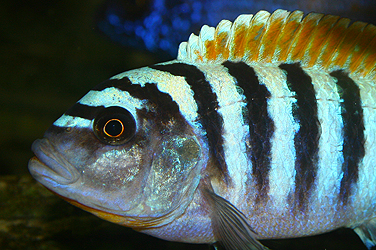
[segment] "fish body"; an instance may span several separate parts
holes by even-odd
[[[376,27],[362,22],[350,23],[349,19],[313,13],[304,17],[301,11],[278,10],[272,13],[261,11],[254,15],[241,15],[233,22],[223,20],[216,28],[203,26],[198,36],[193,35],[179,46],[178,59],[121,73],[98,85],[75,104],[47,130],[44,138],[35,142],[32,147],[36,156],[30,160],[29,167],[31,173],[39,182],[71,203],[105,219],[166,240],[196,243],[213,243],[218,241],[227,249],[266,249],[258,240],[307,236],[326,232],[342,227],[353,228],[368,248],[375,246],[376,200],[375,138],[376,104]]]
[[[176,58],[176,54],[179,44],[183,41],[192,33],[197,33],[204,24],[211,26],[217,25],[222,19],[233,20],[241,13],[254,13],[261,9],[271,12],[281,8],[289,10],[294,10],[298,9],[307,13],[314,12],[333,14],[357,20],[369,22],[375,22],[374,16],[375,4],[373,0],[344,0],[338,1],[334,4],[324,0],[303,0],[299,1],[291,0],[238,0],[234,1],[222,0],[156,0],[140,1],[118,0],[107,0],[102,5],[97,13],[96,22],[97,29],[112,40],[126,46],[158,53],[161,57],[170,58]]]

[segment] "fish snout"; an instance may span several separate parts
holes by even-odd
[[[32,150],[35,155],[29,162],[28,167],[31,174],[36,180],[49,187],[48,183],[56,186],[57,185],[66,185],[71,184],[77,181],[80,175],[76,168],[66,160],[62,154],[57,150],[47,138],[42,138],[44,139],[39,139],[33,142],[32,146]]]

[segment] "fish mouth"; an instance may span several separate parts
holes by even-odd
[[[30,172],[33,177],[44,185],[48,187],[52,184],[53,186],[60,185],[66,185],[71,184],[77,181],[79,177],[79,173],[55,148],[47,138],[35,140],[32,146],[32,150],[36,156],[30,159],[28,166]]]

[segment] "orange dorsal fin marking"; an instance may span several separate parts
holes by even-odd
[[[339,44],[338,45],[334,55],[332,58],[332,60],[328,66],[330,67],[330,66],[334,68],[345,68],[345,64],[352,52],[361,36],[361,34],[366,24],[360,22],[356,22],[351,25],[351,26],[347,28],[344,34],[342,34],[343,38]]]
[[[304,64],[308,67],[312,67],[316,64],[318,64],[317,60],[321,54],[321,51],[325,50],[325,46],[328,38],[328,34],[330,34],[330,31],[337,22],[339,18],[338,16],[337,16],[328,15],[323,17],[320,21],[320,25],[316,25],[316,28],[314,32],[311,37],[313,38],[314,36],[314,39],[310,39],[310,42],[306,48],[305,52],[306,52],[302,59],[303,64]]]
[[[293,39],[293,41],[289,51],[288,52],[289,55],[287,60],[295,62],[303,59],[305,54],[307,53],[306,48],[313,39],[314,37],[315,32],[318,27],[318,24],[320,20],[323,16],[323,14],[312,13],[308,15],[307,15],[302,21],[298,31],[297,32]]]
[[[245,47],[247,40],[247,33],[249,30],[249,24],[250,18],[247,18],[250,16],[244,15],[240,15],[235,21],[232,26],[231,28],[230,37],[231,38],[226,45],[228,48],[229,52],[232,56],[231,57],[232,60],[240,59],[244,57]]]
[[[375,40],[376,32],[376,26],[371,25],[367,25],[364,30],[361,37],[356,45],[353,49],[353,51],[351,55],[351,59],[349,63],[349,68],[351,72],[357,72],[362,68],[367,67],[363,63],[370,53],[370,48],[375,46],[376,42]]]
[[[248,61],[257,61],[259,54],[259,49],[261,44],[261,40],[266,29],[267,23],[268,18],[270,17],[270,13],[265,11],[259,11],[250,21],[249,29],[247,33],[247,38],[245,42],[245,45],[247,49],[247,54],[244,59]],[[238,60],[241,59],[237,58]]]
[[[327,38],[323,46],[322,50],[318,53],[318,57],[316,60],[316,65],[321,68],[328,68],[328,67],[336,54],[336,51],[339,43],[338,38],[343,37],[345,37],[342,35],[346,34],[346,30],[349,26],[350,20],[346,18],[343,18],[338,20],[331,30],[327,33]]]
[[[293,38],[296,32],[299,28],[301,21],[303,17],[303,12],[299,11],[295,11],[290,14],[289,15],[285,23],[282,27],[282,29],[278,37],[277,38],[276,45],[272,61],[275,62],[283,62],[287,61],[288,53],[290,49]]]
[[[227,60],[234,61],[243,61],[251,64],[255,63],[272,64],[300,62],[303,67],[330,71],[338,69],[343,69],[359,77],[376,78],[376,26],[360,22],[356,22],[350,25],[350,20],[335,16],[312,13],[303,18],[303,13],[299,11],[290,12],[283,10],[277,10],[271,14],[265,11],[261,11],[254,15],[241,15],[233,23],[227,20],[221,21],[215,29],[204,25],[199,36],[191,35],[188,41],[180,44],[178,56],[178,60],[194,63],[221,63]]]
[[[215,30],[213,29],[209,30],[206,31],[206,32],[209,37],[210,38],[206,39],[205,44],[202,45],[206,48],[206,52],[205,56],[207,61],[215,61],[217,57],[218,54],[216,52],[215,43],[214,34]],[[206,27],[207,26],[203,26],[201,30],[202,31],[203,31],[204,27]],[[203,33],[203,32],[200,32],[200,36]]]
[[[259,54],[259,61],[266,63],[271,63],[278,44],[278,39],[282,31],[286,21],[290,13],[284,10],[277,10],[270,16],[265,32],[262,38],[260,43]],[[248,48],[248,50],[252,50],[252,48]]]
[[[227,20],[222,20],[216,28],[215,33],[215,52],[217,57],[219,57],[219,60],[226,60],[229,58],[229,54],[230,52],[227,44],[229,43],[231,26],[232,24],[231,22]]]
[[[368,72],[371,76],[372,74],[376,67],[376,58],[375,47],[374,47],[376,43],[376,35],[369,44],[367,48],[365,49],[363,62],[361,64],[356,71],[361,77],[365,77]],[[375,25],[374,28],[376,28]]]

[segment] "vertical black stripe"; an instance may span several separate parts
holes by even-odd
[[[290,90],[295,93],[296,103],[292,106],[293,117],[300,127],[294,138],[294,146],[296,151],[295,168],[296,172],[295,181],[295,190],[293,196],[294,206],[300,209],[304,209],[307,204],[313,184],[317,174],[318,151],[320,132],[320,126],[317,111],[317,101],[315,95],[315,91],[310,76],[306,74],[299,64],[281,64],[279,67],[287,72],[287,83]]]
[[[154,105],[155,111],[156,109],[155,115],[157,115],[156,119],[164,123],[169,121],[173,118],[178,119],[185,119],[181,116],[177,102],[173,101],[170,95],[166,93],[160,92],[155,83],[146,83],[143,87],[138,84],[132,84],[130,80],[126,77],[120,79],[110,79],[101,83],[93,88],[92,90],[101,91],[107,88],[113,87],[123,91],[127,91],[132,97],[142,100],[147,100]],[[113,104],[116,106],[116,103]]]
[[[342,100],[341,105],[341,113],[343,121],[343,158],[344,161],[342,165],[343,177],[341,181],[339,198],[345,205],[351,193],[351,187],[358,179],[359,164],[365,154],[364,141],[364,131],[363,110],[361,105],[360,90],[356,83],[343,71],[335,71],[329,74],[337,79],[337,85],[340,89],[339,93]]]
[[[228,69],[228,71],[236,80],[238,86],[242,88],[247,104],[246,103],[247,113],[245,115],[244,120],[249,126],[249,136],[247,146],[247,153],[252,163],[252,175],[256,182],[258,193],[256,196],[256,201],[267,197],[269,186],[269,179],[271,152],[271,139],[274,132],[274,123],[268,112],[268,106],[267,101],[271,95],[265,85],[261,85],[254,69],[243,62],[235,63],[227,61],[222,64]]]
[[[194,66],[182,63],[176,63],[172,64],[151,66],[151,68],[171,73],[172,75],[184,77],[186,81],[190,86],[194,93],[194,98],[198,107],[198,115],[202,126],[205,131],[207,136],[210,156],[213,163],[220,171],[224,176],[227,183],[228,179],[227,164],[226,166],[223,144],[223,117],[217,112],[218,106],[217,96],[213,91],[209,83],[206,79],[204,73]]]

